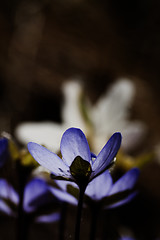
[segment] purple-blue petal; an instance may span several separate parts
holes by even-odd
[[[74,188],[78,188],[77,184],[74,182],[65,181],[59,180],[55,180],[55,182],[60,188],[61,189],[64,191],[67,191],[67,186],[70,185],[74,187]]]
[[[133,168],[123,175],[118,181],[113,184],[113,186],[109,192],[109,196],[110,196],[119,192],[122,192],[127,190],[131,190],[135,185],[139,176],[140,171],[139,170],[138,168]],[[114,208],[124,204],[130,201],[136,196],[137,192],[138,191],[133,191],[135,192],[130,193],[127,197],[114,204],[112,204],[109,206],[106,207],[108,208]]]
[[[76,128],[68,128],[64,133],[61,140],[61,144],[60,146],[63,159],[68,166],[70,166],[74,159],[78,156],[79,156],[84,160],[88,161],[89,163],[91,160],[91,154],[87,140],[84,134],[80,129]]]
[[[48,185],[45,180],[44,180],[40,178],[35,178],[30,181],[29,182],[26,186],[24,190],[24,198],[23,207],[26,212],[32,212],[36,210],[36,209],[45,205],[50,202],[50,193],[48,189]]]
[[[98,176],[89,183],[86,189],[85,194],[89,196],[92,199],[96,201],[98,201],[107,196],[110,189],[111,189],[112,183],[112,178],[109,172],[110,171],[105,171],[105,172]]]
[[[121,200],[118,202],[114,204],[112,204],[106,207],[106,209],[109,209],[118,207],[127,203],[131,201],[137,194],[136,190],[135,192],[134,192],[130,194],[125,198],[122,200]]]
[[[91,179],[95,177],[97,175],[105,170],[110,164],[112,162],[116,155],[119,149],[121,144],[121,140],[122,138],[121,133],[117,132],[115,133],[114,133],[103,148],[100,152],[97,157],[93,162],[92,169],[93,171],[91,175]]]
[[[56,180],[57,185],[60,186],[61,189],[56,188],[54,187],[50,187],[50,190],[53,195],[60,200],[64,202],[66,202],[73,205],[77,205],[78,203],[77,199],[67,192],[67,185],[72,185],[72,186],[77,188],[77,185],[74,183],[66,181]]]
[[[91,156],[92,160],[96,158],[97,157],[96,154],[95,154],[92,152],[91,151]]]
[[[69,171],[69,167],[63,162],[61,158],[60,158],[55,154],[44,147],[36,143],[30,142],[28,144],[28,149],[30,153],[37,162],[44,167],[50,171],[56,176],[61,176],[70,177],[71,175]]]
[[[0,179],[0,198],[5,198],[3,199],[9,200],[15,204],[18,204],[19,202],[19,197],[17,193],[11,185],[12,184],[10,184],[4,179]]]
[[[8,150],[8,139],[4,138],[1,138],[0,141],[0,166],[1,168],[4,164],[7,158],[9,153]]]
[[[35,222],[38,223],[51,223],[56,222],[60,220],[60,213],[58,212],[54,213],[53,213],[46,215],[42,215],[35,218]]]
[[[15,215],[13,211],[4,201],[0,199],[0,212],[7,214],[5,215],[14,216]]]
[[[135,240],[135,239],[129,236],[124,236],[118,239],[119,240]]]
[[[109,195],[115,194],[119,192],[122,192],[123,191],[132,189],[136,183],[139,176],[140,171],[139,170],[138,168],[133,168],[130,170],[122,176],[119,180],[114,183],[112,188],[111,189],[109,193]]]

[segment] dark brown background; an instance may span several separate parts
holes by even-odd
[[[21,121],[32,120],[46,120],[61,121],[60,111],[63,98],[61,90],[61,84],[71,78],[81,77],[85,85],[85,91],[89,98],[94,102],[114,80],[120,77],[130,77],[135,83],[137,88],[135,100],[130,117],[142,120],[148,125],[149,131],[144,143],[143,151],[151,151],[160,140],[160,85],[159,81],[160,77],[159,61],[160,57],[160,2],[155,0],[139,0],[130,1],[124,0],[120,1],[116,0],[64,0],[55,1],[47,0],[35,1],[8,0],[1,2],[0,13],[0,131],[5,130],[13,134],[15,126]],[[160,165],[154,161],[143,169],[140,179],[140,186],[142,193],[137,201],[130,205],[117,210],[113,210],[113,219],[119,222],[119,219],[134,230],[140,239],[154,239],[154,235],[159,234],[160,223],[159,219],[160,207],[159,209],[160,193],[159,183]],[[44,234],[53,235],[47,229]],[[8,224],[8,219],[2,223]]]

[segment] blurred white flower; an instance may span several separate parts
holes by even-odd
[[[82,92],[81,84],[77,82],[73,81],[66,83],[62,88],[62,90],[64,94],[64,103],[62,107],[62,124],[60,124],[53,122],[48,121],[40,122],[25,122],[18,125],[15,130],[15,135],[17,139],[25,145],[30,141],[45,145],[47,148],[55,152],[59,152],[59,143],[61,139],[63,133],[67,128],[72,127],[78,127],[82,129],[84,129],[85,123],[79,109],[80,99]]]
[[[106,140],[106,136],[108,139],[112,134],[112,133],[117,131],[121,132],[123,137],[122,146],[125,150],[130,150],[135,148],[143,138],[147,130],[145,124],[141,122],[136,120],[132,121],[129,118],[132,103],[134,99],[135,93],[135,87],[134,83],[130,80],[126,79],[120,79],[114,83],[106,93],[105,95],[101,97],[95,105],[91,107],[89,115],[92,120],[95,133],[95,137],[92,139],[95,141],[94,145],[97,151]]]
[[[146,131],[146,126],[142,122],[129,120],[131,104],[133,103],[135,92],[135,87],[133,82],[127,79],[119,79],[107,90],[106,94],[99,99],[95,105],[92,105],[86,97],[83,94],[82,84],[77,81],[70,81],[63,85],[62,89],[64,96],[64,103],[62,107],[62,123],[60,124],[52,122],[30,122],[19,124],[15,130],[15,135],[19,141],[26,145],[30,141],[36,142],[40,144],[44,144],[46,147],[55,152],[59,152],[59,143],[62,135],[65,130],[70,127],[77,127],[84,131],[90,142],[92,149],[95,153],[99,152],[105,142],[113,133],[117,131],[121,132],[123,137],[122,146],[125,150],[130,150],[135,148],[142,141]]]

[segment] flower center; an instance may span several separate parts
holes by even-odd
[[[89,178],[91,174],[92,170],[90,163],[88,161],[84,160],[79,156],[77,156],[72,163],[70,167],[70,171],[72,176],[74,177],[76,181],[79,186],[82,185],[87,185],[89,181]]]

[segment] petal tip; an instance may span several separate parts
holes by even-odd
[[[129,171],[133,174],[131,175],[134,175],[136,179],[139,177],[140,173],[140,169],[136,167],[133,168]]]
[[[117,145],[118,143],[119,148],[120,148],[122,140],[122,136],[121,132],[116,132],[111,136],[110,140],[111,139],[116,142]]]
[[[27,147],[29,151],[29,152],[35,149],[33,148],[39,144],[32,142],[28,142]]]
[[[113,135],[113,136],[121,141],[122,140],[122,136],[121,132],[115,132]]]

